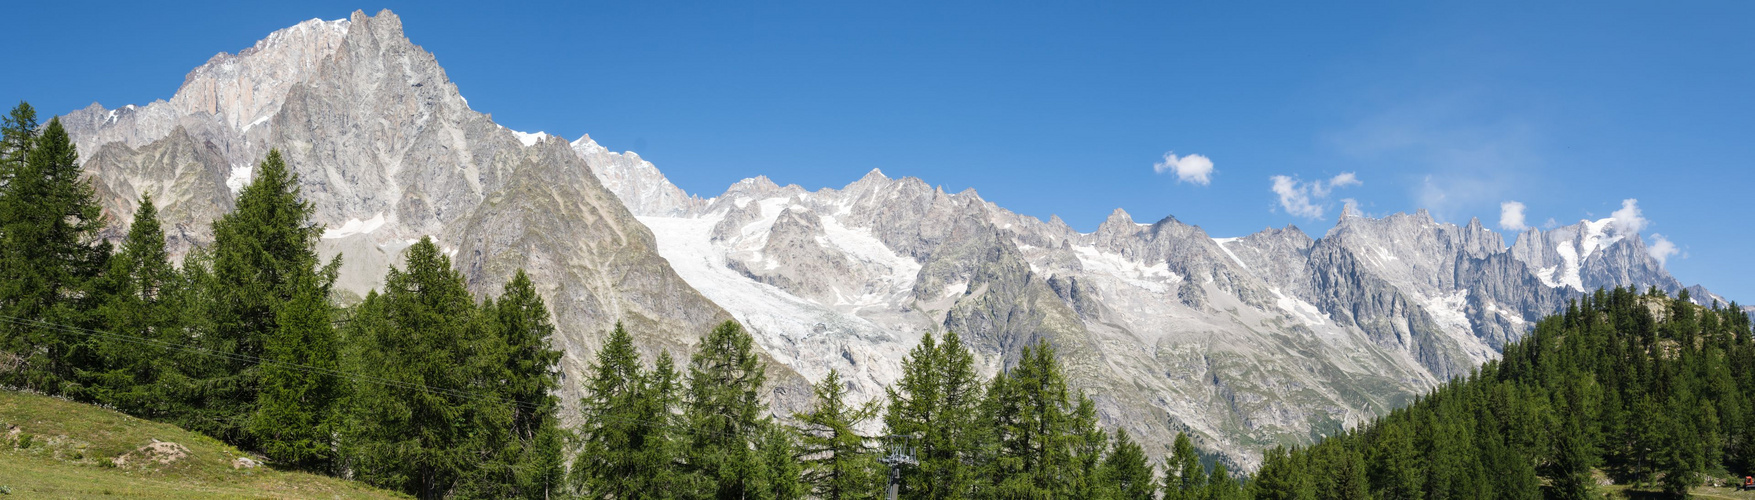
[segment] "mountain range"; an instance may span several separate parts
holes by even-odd
[[[614,323],[626,324],[648,356],[664,349],[683,356],[713,324],[734,318],[751,330],[769,363],[770,399],[782,418],[810,404],[809,383],[839,369],[858,399],[879,398],[899,376],[901,359],[925,334],[948,331],[962,335],[989,374],[1003,370],[1026,345],[1047,339],[1061,355],[1074,386],[1095,400],[1104,427],[1126,427],[1154,456],[1164,454],[1178,431],[1238,465],[1254,468],[1263,446],[1303,443],[1380,415],[1491,359],[1540,319],[1601,286],[1685,290],[1647,251],[1635,225],[1603,219],[1518,234],[1510,245],[1475,219],[1461,226],[1434,220],[1426,211],[1375,218],[1346,213],[1318,239],[1291,225],[1238,237],[1216,237],[1173,217],[1141,224],[1119,209],[1092,233],[1009,211],[968,190],[952,194],[916,178],[890,178],[876,170],[839,189],[810,190],[753,176],[708,199],[686,193],[635,152],[614,152],[585,136],[573,141],[505,128],[469,106],[432,55],[407,39],[395,13],[311,21],[280,30],[236,54],[220,53],[192,71],[171,99],[107,109],[97,104],[63,115],[118,238],[142,193],[158,201],[172,252],[183,255],[211,242],[210,222],[225,212],[269,148],[282,150],[325,229],[319,249],[344,259],[337,300],[350,303],[377,286],[405,248],[425,235],[439,243],[478,294],[498,290],[517,268],[527,269],[555,316],[563,358],[563,401],[576,402],[593,353]],[[1729,302],[1697,286],[1686,288],[1698,303]]]

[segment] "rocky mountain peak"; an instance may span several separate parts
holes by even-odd
[[[684,211],[701,203],[672,186],[648,163],[632,154],[613,154],[586,138],[572,144],[507,129],[469,107],[434,56],[407,40],[400,19],[387,10],[373,17],[357,11],[345,21],[311,21],[281,30],[236,55],[220,55],[193,71],[172,99],[113,111],[94,105],[65,117],[107,213],[126,215],[141,193],[153,193],[173,251],[211,243],[210,223],[231,205],[232,187],[249,182],[253,166],[271,148],[282,150],[318,223],[327,227],[317,245],[324,257],[343,256],[337,300],[354,300],[374,288],[413,240],[430,235],[456,263],[476,294],[492,294],[520,268],[537,283],[555,318],[566,380],[582,380],[586,361],[609,327],[619,321],[636,331],[643,350],[667,349],[680,354],[703,332],[731,316],[686,283],[657,252],[654,236],[629,208]],[[774,364],[775,404],[784,411],[801,408],[797,396],[809,391],[786,365]],[[569,406],[579,400],[581,386],[564,384],[559,398]],[[620,184],[600,181],[593,168],[626,174]],[[648,203],[640,204],[639,193],[652,193]]]
[[[1131,233],[1139,231],[1138,225],[1133,219],[1130,214],[1121,208],[1116,208],[1111,213],[1099,227],[1099,232],[1104,232],[1106,227],[1108,231],[1118,231]]]

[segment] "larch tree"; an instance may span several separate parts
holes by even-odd
[[[53,119],[34,136],[22,130],[34,119],[34,113],[23,103],[7,120],[6,140],[13,169],[0,192],[0,318],[0,350],[13,355],[6,383],[53,393],[79,392],[75,369],[83,360],[73,359],[73,348],[83,340],[65,328],[90,326],[89,312],[96,306],[95,281],[106,269],[112,246],[98,235],[106,223],[89,180],[83,176],[76,147],[58,119]],[[18,143],[25,143],[22,163],[16,163]]]
[[[1164,500],[1195,500],[1203,497],[1206,489],[1207,474],[1198,454],[1187,435],[1179,432],[1173,444],[1172,453],[1165,465]]]
[[[894,386],[886,388],[887,402],[884,419],[888,434],[908,436],[917,450],[919,466],[904,469],[901,493],[912,498],[956,498],[964,495],[978,482],[979,476],[970,464],[982,461],[975,456],[985,448],[981,443],[990,433],[978,428],[984,396],[983,382],[975,370],[973,355],[955,332],[946,332],[941,343],[928,333],[903,361],[901,378]]]
[[[727,321],[712,329],[702,340],[691,357],[687,372],[687,386],[683,403],[684,434],[687,440],[684,451],[691,494],[697,497],[726,499],[764,496],[762,485],[758,480],[763,465],[753,451],[757,440],[769,420],[759,396],[765,382],[765,364],[759,360],[754,350],[752,337],[735,321]]]
[[[839,500],[872,497],[880,488],[882,473],[869,444],[870,438],[859,434],[855,429],[876,416],[879,409],[875,401],[862,405],[854,405],[846,400],[849,390],[837,370],[831,370],[827,376],[813,387],[816,403],[811,412],[795,414],[801,433],[800,455],[805,463],[804,477],[818,497],[828,500]]]
[[[511,494],[533,499],[546,498],[565,484],[565,462],[562,454],[567,432],[559,426],[559,399],[553,395],[559,384],[561,352],[553,348],[552,339],[556,331],[544,302],[524,270],[519,269],[505,285],[497,303],[483,308],[491,310],[494,333],[505,348],[502,371],[497,376],[505,381],[499,385],[502,398],[511,401],[512,420],[510,452],[516,456],[508,457],[512,470],[509,480],[515,486]]]
[[[1117,428],[1115,432],[1110,452],[1103,462],[1100,483],[1110,486],[1114,498],[1125,500],[1154,500],[1156,487],[1153,468],[1140,445],[1134,441],[1124,429]]]
[[[404,268],[389,270],[383,294],[371,293],[357,309],[348,327],[364,376],[354,383],[343,438],[354,476],[374,485],[401,490],[423,499],[449,496],[461,486],[471,490],[467,475],[492,455],[503,426],[509,429],[509,402],[492,397],[492,388],[478,385],[482,373],[494,369],[485,363],[496,359],[482,354],[481,338],[490,338],[478,316],[478,306],[465,288],[464,280],[429,237],[408,248]]]
[[[145,418],[167,418],[172,412],[173,399],[160,386],[180,377],[181,368],[173,357],[173,349],[188,342],[177,310],[183,287],[181,277],[169,260],[156,206],[150,195],[143,195],[119,250],[111,259],[109,268],[95,287],[99,302],[94,317],[94,327],[113,335],[87,338],[86,342],[95,362],[79,375],[94,401],[112,405],[120,411]]]

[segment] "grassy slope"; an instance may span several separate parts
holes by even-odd
[[[1697,487],[1691,489],[1690,493],[1694,498],[1709,499],[1727,499],[1732,500],[1755,499],[1755,492],[1746,491],[1740,492],[1730,487]],[[1645,499],[1660,499],[1668,497],[1655,490],[1640,490],[1631,488],[1625,485],[1615,485],[1598,488],[1602,492],[1610,498]]]
[[[249,456],[217,440],[167,424],[145,421],[106,409],[37,395],[0,390],[0,484],[16,498],[84,498],[109,496],[135,498],[404,498],[400,495],[331,477],[275,470],[268,467],[233,469],[234,459]],[[165,465],[139,459],[118,468],[111,461],[155,440],[178,443],[189,450],[188,456]],[[29,447],[22,446],[28,435]]]

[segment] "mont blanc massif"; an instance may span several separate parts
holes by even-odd
[[[158,201],[171,252],[179,255],[212,241],[210,222],[230,209],[255,164],[272,148],[283,152],[324,230],[319,249],[344,258],[337,292],[345,303],[381,286],[387,268],[421,237],[433,237],[478,294],[499,289],[518,267],[528,271],[554,315],[563,370],[562,401],[577,402],[595,350],[619,320],[648,354],[665,349],[684,357],[702,333],[731,318],[748,328],[769,365],[769,398],[780,416],[809,406],[811,383],[838,369],[859,401],[877,398],[899,377],[902,358],[929,332],[958,332],[989,376],[1015,362],[1023,347],[1045,339],[1057,348],[1072,386],[1094,400],[1102,427],[1127,429],[1154,456],[1165,455],[1178,431],[1189,434],[1197,446],[1247,468],[1258,466],[1265,446],[1303,444],[1382,415],[1489,360],[1545,317],[1602,286],[1684,291],[1703,305],[1722,298],[1674,279],[1650,256],[1640,235],[1609,218],[1520,233],[1509,243],[1474,219],[1461,226],[1434,220],[1426,211],[1377,218],[1346,214],[1319,239],[1291,226],[1245,235],[1214,235],[1174,217],[1142,222],[1117,209],[1094,233],[1008,211],[970,190],[952,193],[917,178],[892,178],[875,169],[842,187],[809,190],[756,175],[708,198],[684,192],[635,152],[616,152],[584,135],[575,140],[508,129],[468,104],[433,56],[405,37],[400,19],[387,11],[332,21],[312,20],[278,31],[236,54],[220,54],[193,70],[170,99],[107,110],[97,104],[61,116],[119,238],[143,193]]]

